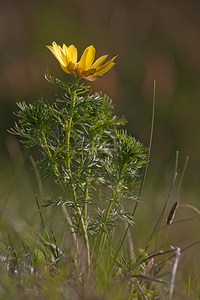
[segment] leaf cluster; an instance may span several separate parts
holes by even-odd
[[[70,211],[74,226],[78,228],[81,219],[84,214],[84,224],[92,232],[97,232],[104,227],[111,227],[116,225],[118,221],[125,220],[132,224],[131,218],[128,213],[123,212],[121,204],[121,200],[125,198],[134,199],[133,190],[138,177],[139,171],[146,163],[146,157],[145,150],[142,144],[122,130],[117,130],[117,127],[125,124],[125,119],[114,115],[112,101],[106,96],[99,93],[92,94],[87,86],[81,85],[77,82],[65,83],[59,78],[50,73],[45,76],[48,82],[57,87],[61,88],[63,92],[56,95],[55,101],[51,104],[45,102],[41,99],[32,104],[18,103],[19,110],[16,114],[18,120],[11,132],[19,136],[24,144],[29,147],[38,146],[43,155],[41,161],[38,162],[38,166],[44,176],[48,176],[53,175],[64,191],[58,197],[59,201],[55,199],[46,200],[45,205],[58,204],[65,205]],[[96,188],[99,184],[110,190],[102,210],[98,207],[97,203]],[[96,205],[96,214],[94,209],[89,217],[87,213],[87,205]],[[106,216],[106,205],[112,206]]]

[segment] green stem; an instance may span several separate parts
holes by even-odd
[[[72,179],[71,174],[70,157],[69,153],[70,147],[70,137],[72,125],[73,114],[73,110],[76,100],[76,92],[78,88],[79,78],[77,78],[77,80],[73,90],[71,93],[71,105],[70,109],[71,111],[71,115],[68,121],[66,121],[66,167],[68,172],[69,172],[70,181],[70,185],[72,196],[75,204],[76,202],[77,204],[77,200],[75,188]]]
[[[57,166],[55,162],[52,161],[52,155],[49,149],[46,138],[44,132],[42,135],[42,139],[43,145],[41,145],[44,150],[49,158],[51,162],[52,167],[54,171],[55,176],[57,177],[64,191],[69,199],[71,199],[70,195],[69,194],[68,190],[67,190],[63,180],[61,178],[60,173]],[[66,217],[68,222],[71,227],[72,225],[72,223],[69,215],[67,211],[68,210],[65,210],[66,214]]]
[[[84,210],[83,212],[85,221],[87,218],[87,203],[89,195],[89,191],[90,177],[87,177],[86,182],[85,193],[85,197],[84,201],[85,200],[84,206]],[[89,174],[91,174],[91,168],[89,171]]]
[[[71,174],[71,166],[70,161],[71,161],[69,153],[70,147],[70,137],[72,125],[73,113],[73,109],[76,102],[76,92],[78,88],[78,84],[79,80],[78,78],[75,86],[71,94],[71,114],[70,118],[66,123],[66,162],[65,160],[67,170],[69,174],[69,179],[71,191],[71,194],[73,199],[74,205],[73,209],[74,208],[77,214],[80,221],[80,225],[86,249],[87,255],[87,272],[89,275],[90,263],[90,253],[88,235],[87,233],[86,220],[82,214],[82,212],[80,208],[77,204],[77,199],[75,187],[73,181]]]
[[[87,272],[89,275],[90,265],[90,254],[89,243],[87,234],[87,230],[85,225],[81,210],[79,207],[74,204],[73,207],[73,208],[77,213],[77,214],[80,219],[81,230],[83,235],[84,241],[86,247],[87,255]],[[64,181],[60,178],[60,173],[57,166],[53,161],[52,163],[52,156],[47,143],[45,135],[43,133],[42,138],[43,143],[42,148],[44,149],[50,160],[51,161],[54,172],[60,183],[64,191],[69,199],[71,199],[71,198],[67,189],[66,188]],[[77,248],[77,237],[72,225],[72,222],[70,217],[65,206],[63,206],[63,210],[64,212],[69,225],[72,231],[73,238],[74,238],[75,245]]]
[[[91,180],[91,174],[92,172],[91,167],[88,171],[88,175],[86,179],[85,191],[85,195],[84,200],[85,200],[83,213],[84,215],[85,221],[87,218],[87,203],[89,195],[89,188]],[[91,154],[93,153],[94,149],[94,139],[92,139],[91,148]]]

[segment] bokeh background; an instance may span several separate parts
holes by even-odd
[[[97,56],[107,54],[112,57],[118,54],[116,66],[99,80],[92,83],[92,90],[102,91],[113,99],[116,114],[125,116],[128,121],[127,130],[148,147],[149,141],[152,109],[153,81],[156,80],[156,105],[154,135],[150,163],[141,205],[139,207],[135,232],[135,242],[137,247],[143,247],[153,225],[165,202],[173,175],[176,151],[179,150],[179,179],[187,155],[191,156],[189,162],[179,198],[181,202],[200,208],[200,123],[200,5],[199,1],[170,0],[166,1],[154,0],[150,1],[120,0],[76,0],[40,1],[11,0],[0,2],[0,153],[1,205],[12,208],[31,223],[31,217],[37,209],[29,188],[34,176],[28,168],[18,168],[22,147],[18,144],[17,139],[8,133],[7,129],[13,126],[15,119],[13,112],[17,110],[16,101],[32,102],[41,97],[52,100],[52,90],[44,80],[45,69],[49,68],[53,71],[57,68],[63,78],[70,79],[69,75],[63,74],[57,61],[46,47],[54,41],[58,44],[75,45],[80,53],[89,45],[94,45],[97,50]],[[177,213],[177,219],[194,218],[173,227],[169,234],[173,245],[184,247],[199,239],[200,216],[190,208],[180,207]],[[200,246],[196,246],[184,254],[183,267],[187,263],[186,276],[190,271],[194,278],[198,272],[199,252]],[[169,202],[173,204],[173,197]]]

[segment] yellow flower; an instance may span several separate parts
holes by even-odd
[[[47,46],[59,62],[63,70],[67,73],[72,74],[79,78],[82,77],[88,80],[92,81],[96,79],[105,73],[109,70],[115,65],[114,60],[116,56],[104,64],[103,63],[106,59],[108,55],[104,55],[99,58],[94,62],[95,54],[95,48],[92,46],[87,47],[84,51],[79,62],[77,62],[77,50],[74,45],[70,45],[68,48],[64,43],[62,47],[53,42],[51,46]]]

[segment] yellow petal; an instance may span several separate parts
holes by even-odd
[[[71,63],[72,61],[75,65],[77,62],[77,50],[74,45],[70,45],[68,48],[68,52]]]
[[[109,55],[104,55],[102,56],[95,61],[92,65],[91,68],[98,68],[105,60],[108,56]]]
[[[105,73],[112,68],[115,64],[114,62],[113,64],[113,60],[118,56],[116,56],[109,61],[100,67],[98,68],[97,69],[94,75],[101,75]]]
[[[92,46],[90,46],[86,48],[83,53],[79,62],[79,68],[84,70],[88,70],[91,66],[94,60],[95,54],[95,48]]]
[[[55,43],[51,44],[53,45],[53,48],[54,52],[52,52],[58,60],[60,63],[61,64],[64,66],[68,65],[67,64],[67,61],[63,51],[62,48]]]
[[[65,72],[69,74],[70,74],[69,69],[68,71],[68,67],[64,66],[61,64],[60,65],[64,72]]]
[[[88,70],[83,72],[82,75],[82,77],[87,77],[93,75],[95,73],[96,69],[92,69],[92,68]]]
[[[115,64],[116,63],[112,63],[112,62],[108,64],[105,64],[105,65],[101,67],[101,70],[100,68],[97,72],[96,71],[94,75],[96,76],[97,75],[102,75],[111,69]]]
[[[63,43],[63,48],[62,49],[66,59],[66,63],[67,65],[70,61],[69,56],[69,52],[68,47],[64,44]]]
[[[46,46],[53,54],[56,58],[57,59],[59,59],[57,52],[58,51],[54,51],[56,50],[51,46]]]
[[[57,56],[55,51],[53,47],[51,46],[46,46],[52,53],[57,59]]]

